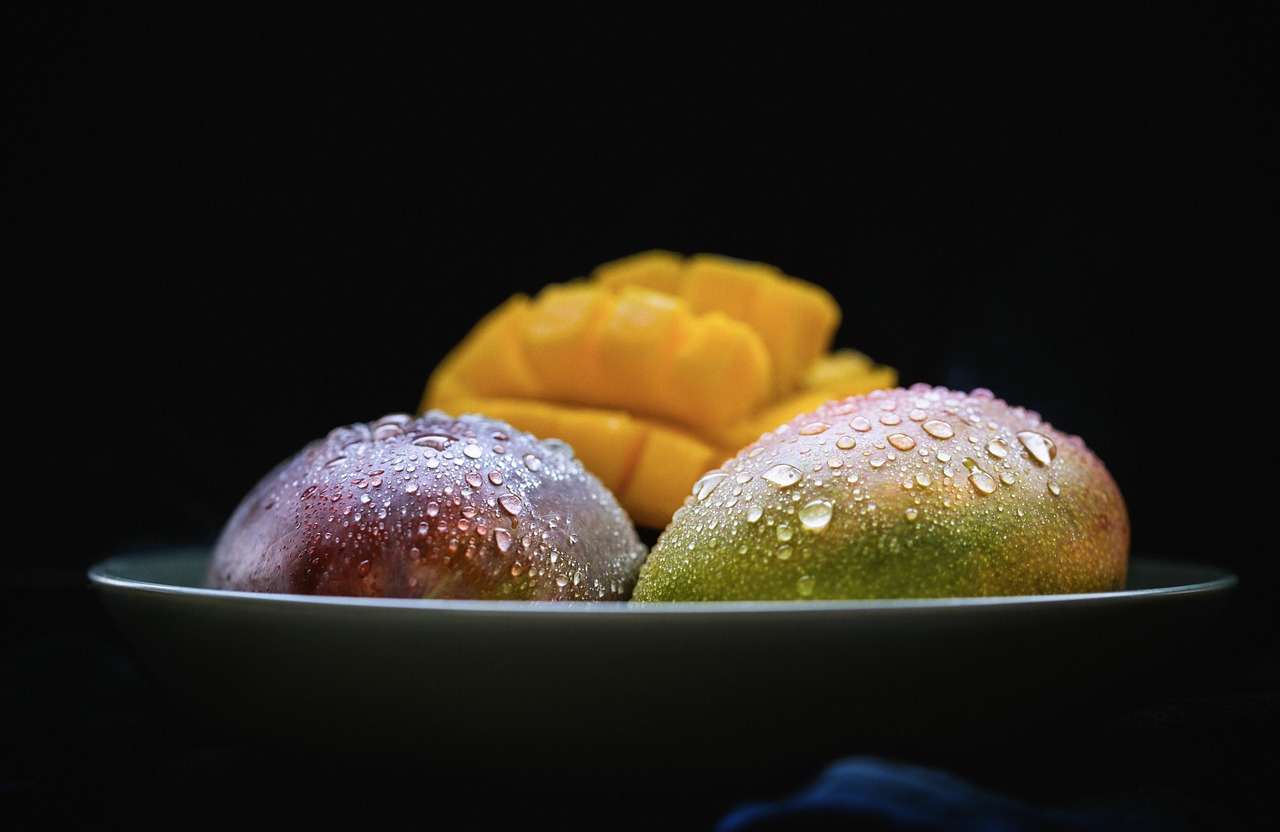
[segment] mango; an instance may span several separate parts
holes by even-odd
[[[897,371],[856,350],[831,348],[842,314],[832,295],[816,284],[788,275],[772,265],[711,254],[680,255],[666,250],[650,250],[601,264],[585,276],[546,285],[533,296],[518,292],[483,318],[429,375],[418,412],[484,413],[537,435],[561,439],[572,446],[584,465],[614,492],[638,526],[663,529],[699,476],[769,429],[831,397],[859,394],[897,384]]]
[[[1093,593],[1124,589],[1128,569],[1130,526],[1124,495],[1101,459],[1078,436],[1059,430],[1034,411],[1010,404],[983,387],[966,393],[919,384],[833,400],[781,424],[701,476],[652,547],[636,582],[631,602],[807,600],[967,597]]]

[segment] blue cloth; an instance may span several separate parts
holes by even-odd
[[[946,830],[950,832],[1132,832],[1185,832],[1189,827],[1139,806],[1090,805],[1040,806],[999,793],[981,789],[945,771],[868,756],[843,758],[829,765],[811,785],[792,795],[775,801],[743,804],[724,816],[715,827],[715,832],[764,832],[768,830]]]

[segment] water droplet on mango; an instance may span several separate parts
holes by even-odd
[[[802,476],[801,470],[787,463],[778,463],[767,470],[762,476],[768,481],[779,487],[788,487],[798,482]]]
[[[1021,431],[1016,434],[1018,439],[1036,461],[1043,465],[1048,465],[1056,457],[1057,451],[1055,443],[1050,439],[1042,434],[1032,431]]]
[[[799,510],[798,516],[804,527],[812,531],[821,531],[827,527],[833,517],[833,503],[825,500],[816,500],[808,503]]]
[[[907,434],[899,433],[894,433],[887,437],[889,443],[899,450],[905,451],[910,450],[915,447],[916,443],[914,439]]]
[[[982,469],[978,468],[973,470],[969,477],[969,480],[976,490],[984,494],[990,494],[994,492],[996,488],[996,481],[994,477]]]
[[[719,471],[709,473],[700,478],[694,485],[692,491],[697,500],[702,501],[708,498],[710,495],[720,483],[728,479],[728,474]]]
[[[941,420],[930,420],[925,422],[922,426],[926,433],[938,439],[948,439],[954,437],[954,429],[948,422]]]

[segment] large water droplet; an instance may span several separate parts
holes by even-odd
[[[497,549],[500,553],[505,554],[509,552],[513,543],[513,537],[510,532],[504,529],[496,529],[494,532],[494,538]]]
[[[915,447],[916,443],[914,439],[907,434],[899,433],[895,433],[886,437],[889,443],[899,450],[905,451],[910,450]]]
[[[802,524],[808,529],[814,531],[821,531],[830,523],[833,513],[833,503],[828,501],[816,500],[808,503],[799,510],[798,516]]]
[[[954,437],[954,429],[948,422],[941,420],[930,420],[921,425],[926,433],[936,438],[943,439],[948,439]]]
[[[1041,464],[1048,465],[1056,456],[1057,451],[1055,443],[1047,437],[1039,433],[1031,431],[1022,431],[1017,433],[1017,437],[1034,459]]]
[[[781,523],[776,530],[776,536],[779,541],[788,541],[793,537],[794,531],[791,527]]]
[[[483,481],[477,472],[468,472],[465,476],[466,482],[473,488],[477,488],[481,487]]]
[[[477,459],[484,453],[478,445],[470,443],[463,448],[463,454],[469,458]]]
[[[849,424],[854,430],[861,432],[866,432],[872,430],[872,425],[868,419],[861,415],[853,417]]]
[[[529,471],[535,472],[539,471],[541,467],[541,460],[534,454],[531,453],[524,455],[523,460]]]
[[[990,474],[979,467],[973,460],[966,458],[963,462],[970,471],[969,480],[976,490],[984,494],[989,494],[994,492],[997,486],[995,478]]]
[[[711,472],[700,478],[694,485],[692,491],[697,500],[701,501],[706,500],[720,483],[728,479],[728,474],[721,472]]]
[[[1007,455],[1008,451],[1008,447],[1004,440],[998,438],[990,441],[986,447],[989,454],[998,459],[1004,459]]]
[[[748,509],[746,517],[747,521],[753,523],[759,520],[763,514],[763,508],[758,505],[753,505]]]
[[[793,553],[793,548],[788,545],[782,545],[776,550],[775,555],[779,560],[789,560]]]
[[[807,598],[813,594],[815,586],[815,577],[807,575],[798,579],[796,583],[796,589],[799,595]]]
[[[845,435],[838,438],[836,442],[836,447],[842,450],[848,450],[854,448],[856,445],[856,440],[850,436]]]
[[[514,494],[502,494],[498,499],[499,503],[505,511],[512,515],[517,515],[522,509],[523,505],[521,499]]]
[[[828,423],[820,421],[808,423],[798,429],[799,435],[816,435],[826,431],[831,427]]]
[[[761,476],[778,487],[787,487],[793,485],[801,479],[802,475],[801,470],[787,463],[777,463],[768,470]]]

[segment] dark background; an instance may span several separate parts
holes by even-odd
[[[32,612],[44,597],[86,589],[83,570],[106,555],[212,539],[243,493],[275,463],[334,426],[416,408],[430,370],[479,318],[510,295],[584,274],[601,262],[653,247],[761,260],[832,290],[845,312],[836,341],[898,368],[902,382],[988,388],[1085,440],[1109,466],[1129,504],[1134,555],[1219,565],[1241,575],[1242,638],[1273,647],[1275,549],[1269,524],[1274,478],[1270,292],[1275,215],[1274,147],[1263,22],[1203,11],[1171,21],[1138,14],[1028,13],[1001,4],[894,19],[621,13],[608,19],[550,18],[547,13],[404,16],[374,13],[130,14],[25,16],[5,131],[19,148],[8,157],[16,242],[5,336],[10,346],[8,485],[10,538],[1,573],[17,604],[4,621],[20,640],[53,621]]]
[[[77,541],[38,535],[27,563],[81,564],[153,540],[210,538],[244,491],[275,462],[335,426],[416,407],[429,371],[481,316],[510,295],[583,274],[601,262],[653,247],[762,260],[831,289],[845,312],[836,341],[898,368],[902,381],[988,388],[1086,440],[1111,468],[1131,506],[1135,552],[1251,567],[1262,553],[1241,541],[1267,510],[1244,499],[1267,478],[1264,400],[1264,246],[1272,238],[1274,195],[1258,28],[1245,19],[1029,16],[999,8],[906,21],[653,18],[583,21],[316,16],[79,18],[53,23],[19,75],[17,133],[21,243],[35,255],[15,278],[37,301],[12,305],[21,373],[10,414],[28,427],[14,481],[37,524],[70,514]]]

